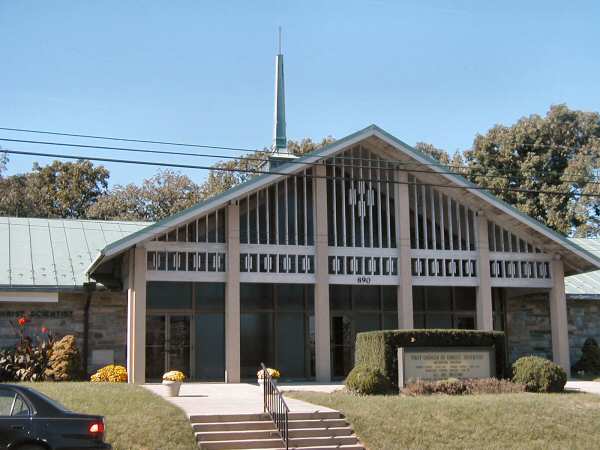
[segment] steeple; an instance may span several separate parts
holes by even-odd
[[[276,57],[275,84],[275,101],[274,118],[273,141],[273,153],[281,155],[288,155],[286,131],[285,110],[285,93],[284,78],[283,57],[281,45],[281,27],[279,27],[278,53]]]

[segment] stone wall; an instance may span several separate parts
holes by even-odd
[[[82,292],[59,293],[59,303],[0,303],[0,347],[6,347],[14,345],[18,341],[16,319],[21,316],[25,316],[31,320],[25,327],[25,334],[35,339],[40,336],[42,327],[46,327],[50,332],[59,338],[68,334],[75,335],[80,352],[83,347],[84,313],[86,294]],[[115,363],[126,364],[127,312],[127,299],[125,293],[118,292],[99,291],[92,294],[90,313],[89,344],[89,355],[88,362],[90,371],[96,368],[92,362],[93,350],[113,350]]]
[[[522,297],[508,298],[506,302],[506,317],[509,358],[511,363],[521,356],[532,355],[537,355],[552,359],[552,351],[549,301],[546,294],[531,294]],[[586,338],[593,337],[600,343],[600,300],[568,300],[569,339],[571,364],[575,363],[581,355],[581,348]]]

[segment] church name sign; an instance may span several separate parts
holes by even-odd
[[[495,353],[493,348],[489,347],[399,347],[398,352],[399,387],[403,387],[409,382],[418,380],[429,381],[436,381],[451,378],[465,379],[480,378],[488,378],[495,375]]]

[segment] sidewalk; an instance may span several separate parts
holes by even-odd
[[[195,415],[218,414],[247,414],[263,412],[263,391],[257,384],[243,383],[230,384],[220,383],[182,383],[179,397],[166,397],[166,388],[160,384],[147,384],[143,386],[184,410],[188,416]],[[282,391],[297,390],[309,390],[325,392],[330,392],[340,389],[343,385],[335,384],[297,383],[283,384],[279,387]],[[306,412],[329,411],[333,410],[291,398],[285,398],[291,412]]]
[[[600,395],[600,382],[588,381],[568,381],[565,387],[566,390],[576,391],[583,392]]]

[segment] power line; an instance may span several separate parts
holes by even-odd
[[[0,141],[41,145],[51,145],[75,148],[83,148],[109,150],[153,154],[189,156],[226,159],[240,161],[267,162],[266,152],[264,158],[248,157],[238,157],[226,155],[220,155],[201,153],[192,153],[172,151],[148,149],[132,148],[69,143],[48,141],[39,141],[20,139],[0,138]],[[424,173],[456,175],[465,175],[465,171],[449,171],[443,172],[432,170],[425,170],[417,168],[409,171],[416,173]],[[519,177],[516,176],[496,175],[486,174],[472,174],[475,176],[482,178],[515,180]],[[333,156],[332,158],[336,160],[369,161],[373,159],[349,156]],[[600,183],[595,177],[590,180],[588,176],[586,180],[561,180],[567,183],[578,183],[582,181],[593,184]],[[300,161],[292,159],[286,162],[291,164],[314,165],[321,165],[317,162],[312,162]],[[385,160],[386,163],[393,163],[397,162],[405,165],[409,164],[413,164],[419,167],[419,163],[408,163],[396,160]],[[376,167],[374,168],[386,171],[394,171],[394,167],[385,167]],[[353,167],[365,169],[374,169],[369,165],[361,165]],[[470,170],[476,170],[476,168],[465,167]],[[442,164],[441,167],[448,167]]]
[[[17,132],[52,135],[105,140],[129,142],[163,145],[197,148],[217,149],[250,153],[268,153],[267,149],[262,150],[258,149],[200,144],[178,142],[159,140],[154,140],[116,137],[52,131],[4,127],[0,127],[0,130]],[[414,163],[398,160],[390,160],[388,161],[408,166],[414,165],[419,166],[443,166],[450,170],[457,169],[455,172],[460,174],[461,171],[470,171],[476,169],[486,170],[482,167],[480,168],[472,166],[445,164],[441,162],[435,163]],[[515,143],[515,147],[523,146],[532,147],[550,147],[563,148],[573,150],[575,147],[558,144],[553,144]],[[508,173],[509,169],[497,168],[504,173]],[[220,158],[230,159],[235,157],[217,156]],[[586,173],[580,170],[575,173]],[[337,157],[340,158],[348,158],[346,157]],[[504,144],[499,145],[504,147]],[[179,154],[174,152],[173,154]]]
[[[6,149],[2,149],[1,152],[12,154],[79,160],[85,160],[137,165],[156,166],[214,171],[220,172],[257,174],[266,175],[275,175],[301,177],[316,179],[342,180],[346,177],[309,174],[306,173],[298,174],[274,171],[263,171],[254,169],[228,168],[187,164],[165,163],[149,161],[130,160],[72,155],[56,154]],[[600,198],[600,194],[580,193],[546,190],[539,190],[516,188],[492,188],[477,186],[463,186],[428,183],[405,182],[393,180],[386,180],[386,182],[393,184],[420,185],[440,188],[489,191],[555,195],[564,196],[572,196]],[[381,179],[363,178],[354,178],[355,181],[374,182],[381,181]],[[401,171],[410,172],[405,169],[396,169]]]

